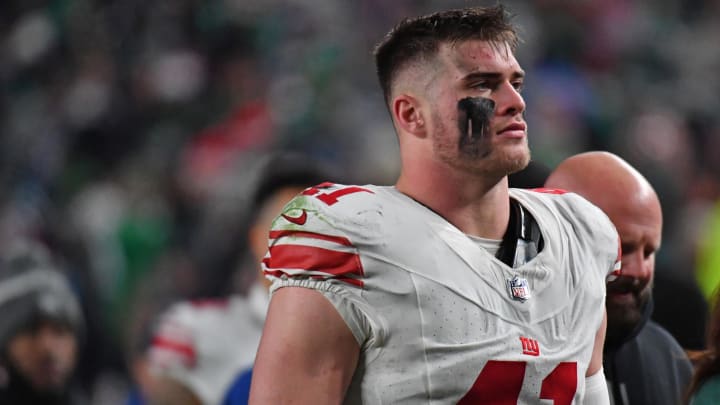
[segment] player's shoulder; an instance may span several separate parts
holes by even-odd
[[[175,303],[167,310],[167,316],[178,317],[188,317],[201,316],[208,313],[226,310],[230,304],[230,297],[213,297],[211,298],[203,298],[184,300]]]
[[[511,195],[521,195],[531,199],[542,201],[546,204],[552,205],[557,207],[566,206],[576,209],[592,209],[594,206],[581,196],[573,192],[567,190],[554,188],[534,188],[532,189],[511,189]]]
[[[247,312],[248,304],[243,296],[237,295],[232,295],[225,297],[218,297],[182,300],[174,303],[159,316],[159,324],[161,327],[166,326],[173,328],[183,328],[192,330],[213,324],[218,322],[222,323],[224,319],[233,319],[237,318],[239,313]]]
[[[333,230],[352,234],[372,232],[382,226],[383,211],[391,206],[386,187],[371,185],[351,185],[332,183],[323,183],[306,189],[300,193],[287,204],[273,222],[272,228],[276,230],[317,232],[335,234]]]
[[[270,277],[301,279],[328,279],[339,280],[357,286],[363,286],[364,269],[360,258],[362,253],[375,249],[385,240],[389,226],[384,218],[384,210],[392,198],[385,187],[369,185],[363,186],[325,183],[305,190],[288,203],[274,221],[269,232],[269,246],[268,253],[262,263],[265,274]]]
[[[305,189],[296,196],[287,206],[294,208],[320,210],[324,212],[335,213],[339,215],[345,212],[351,212],[355,209],[381,204],[383,195],[382,187],[373,185],[353,185],[325,182]]]
[[[200,317],[196,307],[187,300],[182,300],[174,303],[158,316],[155,324],[148,352],[149,366],[157,372],[163,374],[173,370],[194,368],[198,359],[198,353],[197,336],[202,328],[197,322]]]
[[[566,190],[541,188],[528,190],[522,189],[511,189],[511,196],[529,207],[538,220],[546,224],[554,223],[561,229],[566,229],[572,232],[576,237],[587,240],[594,240],[597,245],[605,247],[609,255],[617,257],[618,235],[614,225],[609,218],[602,210],[580,195]]]
[[[539,204],[563,218],[570,221],[589,222],[593,223],[600,221],[603,226],[612,225],[609,219],[603,211],[592,203],[580,195],[563,189],[545,188],[538,188],[534,189],[512,189],[511,196],[535,204]]]

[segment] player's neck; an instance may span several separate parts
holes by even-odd
[[[506,231],[509,218],[509,197],[506,177],[493,184],[484,184],[477,179],[455,178],[444,175],[440,178],[433,178],[433,174],[425,173],[422,178],[413,178],[403,172],[396,185],[397,189],[434,211],[463,232],[475,236],[491,239],[501,239]]]

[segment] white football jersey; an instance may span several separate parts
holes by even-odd
[[[619,243],[615,229],[603,212],[574,193],[559,194],[513,189],[509,193],[536,219],[544,239],[544,248],[533,260],[513,269],[488,253],[446,220],[392,187],[339,185],[327,183],[308,189],[289,203],[272,225],[268,252],[263,264],[267,276],[274,280],[271,292],[288,285],[317,289],[334,305],[361,346],[360,360],[345,399],[345,404],[553,404],[581,404],[584,393],[585,374],[592,354],[595,335],[602,321],[607,275],[617,268]]]
[[[256,284],[251,289],[247,297],[237,295],[224,299],[186,301],[173,305],[161,318],[149,351],[150,370],[153,374],[172,378],[184,384],[206,405],[220,404],[234,380],[240,372],[251,367],[254,361],[263,327],[268,300],[268,296],[263,286]]]

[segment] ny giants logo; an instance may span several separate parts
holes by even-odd
[[[519,338],[522,344],[523,354],[533,356],[540,356],[540,351],[539,344],[537,340],[521,336]]]

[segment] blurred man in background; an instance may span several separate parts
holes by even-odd
[[[83,321],[80,306],[66,279],[51,263],[49,253],[41,246],[28,241],[19,241],[5,247],[0,258],[0,405],[74,405],[86,403],[84,398],[72,388],[72,376],[77,364]]]
[[[691,365],[683,350],[672,336],[662,327],[649,319],[652,312],[652,288],[655,265],[655,255],[661,244],[662,224],[662,214],[659,200],[653,188],[641,174],[621,158],[606,152],[587,152],[566,159],[550,174],[545,187],[562,189],[577,193],[594,203],[608,215],[617,228],[622,244],[622,275],[608,283],[606,302],[608,323],[604,354],[604,368],[613,403],[618,405],[669,404],[678,404],[690,379],[692,371]]]
[[[246,295],[235,294],[223,299],[186,301],[175,304],[162,316],[149,351],[150,382],[146,394],[149,403],[178,405],[191,404],[216,405],[225,400],[236,405],[248,400],[250,369],[254,360],[267,308],[269,284],[258,267],[267,250],[267,237],[271,222],[287,202],[303,190],[338,176],[308,157],[290,153],[278,153],[267,160],[263,166],[250,203],[250,223],[247,233],[255,271],[253,283]],[[235,377],[240,377],[237,386],[232,386]]]

